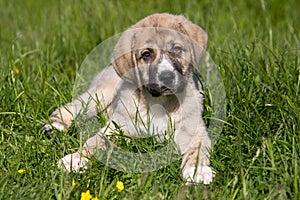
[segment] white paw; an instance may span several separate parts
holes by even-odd
[[[75,171],[76,172],[84,172],[85,169],[87,168],[86,165],[88,161],[88,159],[83,157],[81,157],[79,152],[75,152],[77,153],[69,154],[67,155],[58,161],[58,166],[67,172]]]
[[[51,125],[47,124],[44,124],[43,128],[42,126],[42,130],[49,132],[53,131],[53,127],[58,130],[61,131],[65,130],[66,129],[65,126],[57,122],[53,122]]]
[[[212,181],[215,175],[215,173],[210,167],[206,166],[198,166],[196,170],[196,167],[184,167],[183,172],[183,178],[187,179],[187,184],[192,183],[198,183],[202,182],[205,184],[210,184]]]
[[[52,126],[61,131],[65,130],[66,129],[65,126],[57,122],[53,122],[52,125]]]

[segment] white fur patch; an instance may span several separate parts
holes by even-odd
[[[163,71],[173,71],[174,69],[173,65],[171,64],[169,60],[165,57],[165,56],[164,54],[162,60],[158,65],[158,73],[162,72]]]
[[[206,166],[198,166],[196,172],[195,171],[196,167],[185,167],[183,170],[183,178],[187,179],[187,184],[192,183],[190,182],[198,183],[202,182],[205,184],[210,184],[212,181],[215,175],[215,173],[210,167]]]
[[[58,167],[66,171],[66,172],[70,172],[73,171],[78,172],[81,168],[81,172],[82,172],[86,169],[86,165],[88,161],[88,159],[83,157],[81,157],[79,152],[75,152],[77,153],[69,154],[67,155],[58,161]]]
[[[52,126],[61,131],[65,130],[65,127],[61,124],[57,122],[54,122],[53,121]]]

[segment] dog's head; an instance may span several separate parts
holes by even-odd
[[[112,57],[112,63],[119,76],[130,82],[135,83],[142,87],[146,88],[153,96],[168,95],[166,94],[181,92],[184,88],[188,79],[192,74],[192,66],[198,66],[206,48],[207,38],[207,34],[198,26],[189,21],[182,16],[177,16],[169,14],[155,14],[145,18],[137,23],[124,32],[115,46]]]

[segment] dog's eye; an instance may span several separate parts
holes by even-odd
[[[178,55],[181,55],[184,50],[183,49],[181,46],[174,46],[171,51],[171,53]]]
[[[152,57],[153,51],[152,49],[147,49],[143,51],[141,55],[141,60],[142,58],[145,62],[149,62],[150,61]]]

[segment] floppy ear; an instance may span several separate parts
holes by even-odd
[[[199,65],[202,58],[205,53],[206,50],[208,37],[207,34],[202,28],[188,20],[182,16],[178,16],[181,18],[179,25],[179,30],[181,30],[181,32],[185,34],[192,40],[193,54],[193,60],[195,67]]]
[[[133,82],[133,77],[132,75],[135,64],[134,63],[134,55],[133,50],[134,38],[135,32],[129,29],[122,34],[114,48],[112,55],[112,64],[115,70],[120,77],[127,80],[128,81]]]

